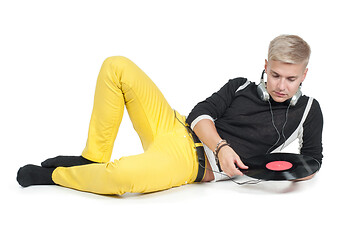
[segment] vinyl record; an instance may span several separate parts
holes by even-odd
[[[243,173],[248,176],[253,178],[265,180],[293,180],[303,178],[311,175],[318,171],[321,165],[319,161],[311,157],[299,154],[283,153],[271,153],[273,154],[268,154],[254,157],[246,159],[242,159],[242,162],[249,167],[247,170],[242,170]]]

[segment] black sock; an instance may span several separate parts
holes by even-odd
[[[17,180],[20,185],[24,187],[27,187],[33,185],[55,185],[55,184],[52,179],[52,174],[55,168],[45,168],[38,166],[29,164],[22,167],[18,170],[17,176]]]
[[[56,167],[69,167],[82,165],[94,163],[97,163],[89,160],[88,160],[81,156],[56,156],[58,157],[50,158],[42,162],[41,165],[43,167],[49,168]]]

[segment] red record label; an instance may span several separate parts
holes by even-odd
[[[289,169],[293,167],[292,163],[285,161],[272,161],[274,162],[270,162],[266,164],[266,168],[270,170],[277,171],[284,171]]]

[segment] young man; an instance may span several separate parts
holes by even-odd
[[[189,183],[198,182],[217,181],[227,176],[243,175],[239,169],[248,169],[241,160],[254,156],[279,151],[296,139],[300,139],[300,153],[322,160],[322,131],[323,121],[320,106],[316,100],[301,95],[299,89],[306,76],[310,50],[308,44],[298,36],[290,35],[281,35],[270,42],[268,58],[265,62],[266,84],[262,81],[258,86],[244,78],[232,79],[217,92],[194,107],[187,119],[171,108],[155,84],[131,61],[123,57],[112,57],[105,60],[98,77],[87,143],[81,156],[60,156],[43,161],[42,166],[27,165],[19,169],[17,180],[23,187],[42,184],[55,184],[79,190],[101,194],[122,194],[126,192],[149,192],[162,190]],[[144,153],[133,156],[125,157],[109,162],[114,144],[125,106],[142,143]]]

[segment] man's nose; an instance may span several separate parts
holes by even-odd
[[[281,78],[279,82],[278,81],[278,86],[279,90],[285,90],[286,83],[286,79]]]

